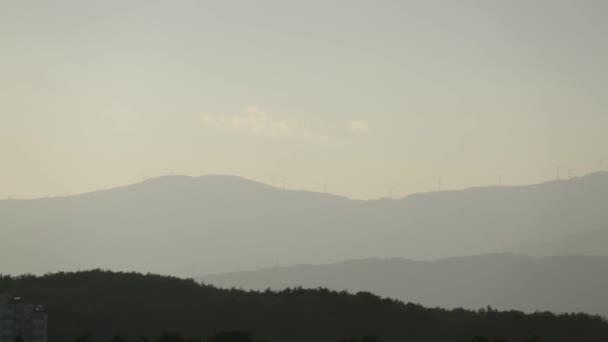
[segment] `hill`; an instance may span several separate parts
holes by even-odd
[[[383,296],[430,306],[476,309],[489,305],[501,309],[514,309],[526,311],[585,312],[608,316],[608,300],[603,299],[608,283],[608,257],[580,256],[561,256],[541,258],[504,254],[454,258],[435,261],[415,261],[404,259],[369,259],[344,262],[326,265],[308,265],[263,269],[257,271],[210,275],[200,279],[205,283],[221,287],[240,287],[248,289],[280,289],[297,286],[308,288],[324,287],[336,290],[367,291]]]
[[[606,255],[608,240],[608,229],[596,229],[572,234],[565,237],[561,237],[550,239],[546,241],[527,244],[518,249],[522,253],[538,256],[559,255],[585,254],[596,255]]]
[[[50,341],[69,341],[86,332],[90,332],[103,341],[118,332],[129,337],[160,335],[164,331],[181,333],[190,336],[208,336],[220,331],[232,330],[253,331],[257,339],[298,342],[311,341],[336,341],[341,338],[375,334],[382,341],[415,341],[453,342],[479,335],[500,338],[510,341],[519,341],[531,335],[541,336],[546,341],[608,341],[608,323],[600,318],[581,314],[557,316],[549,313],[524,314],[520,312],[499,312],[491,309],[479,311],[431,309],[382,298],[366,293],[351,294],[320,289],[311,290],[294,289],[277,292],[248,292],[237,290],[223,290],[176,278],[132,273],[115,273],[96,270],[76,273],[59,273],[42,276],[0,277],[0,293],[7,292],[21,296],[32,302],[45,304],[49,317]]]
[[[14,274],[97,268],[160,273],[186,276],[260,268],[278,264],[327,263],[373,256],[430,259],[498,252],[516,252],[527,246],[555,241],[574,235],[607,230],[608,173],[597,173],[584,177],[520,187],[491,187],[413,195],[399,200],[358,201],[328,194],[284,190],[232,176],[205,176],[201,177],[167,176],[124,187],[74,196],[28,200],[0,200],[0,270]],[[608,255],[608,242],[597,241],[593,253]],[[580,245],[571,251],[585,253],[585,245]],[[542,255],[542,248],[533,248]]]

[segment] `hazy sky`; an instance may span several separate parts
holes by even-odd
[[[500,174],[506,184],[536,182],[556,177],[556,165],[562,165],[562,177],[572,168],[577,175],[599,169],[599,159],[608,159],[608,65],[608,1],[450,1],[50,1],[0,1],[0,197],[29,197],[81,192],[139,181],[143,178],[172,173],[194,175],[226,172],[269,183],[272,176],[287,176],[287,187],[320,191],[324,182],[332,192],[360,198],[386,196],[388,185],[395,185],[395,195],[433,190],[440,176],[445,189],[497,183]]]

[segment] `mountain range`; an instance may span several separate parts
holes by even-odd
[[[236,287],[255,290],[293,288],[300,286],[307,288],[328,288],[334,290],[346,290],[353,293],[367,291],[383,296],[434,307],[477,309],[488,306],[504,310],[522,310],[527,312],[548,311],[564,313],[583,312],[608,316],[608,302],[604,293],[608,287],[608,257],[574,255],[537,258],[511,254],[493,254],[467,257],[452,258],[435,261],[414,261],[400,258],[359,260],[323,265],[302,265],[205,276],[201,278],[204,283],[226,288]]]
[[[608,172],[599,172],[582,177],[526,186],[494,186],[411,195],[401,199],[355,200],[329,194],[281,189],[237,177],[214,175],[198,177],[168,176],[151,179],[137,184],[72,196],[21,200],[0,200],[0,270],[6,274],[36,273],[97,268],[149,272],[186,276],[256,269],[275,265],[320,264],[373,257],[400,257],[418,260],[432,260],[469,255],[511,252],[541,256],[567,253],[608,255]]]

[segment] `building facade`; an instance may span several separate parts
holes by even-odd
[[[0,342],[15,342],[19,341],[26,342],[47,342],[47,315],[44,309],[41,305],[28,304],[23,302],[22,298],[5,296],[4,299],[0,295]]]

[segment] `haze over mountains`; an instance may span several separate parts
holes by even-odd
[[[400,258],[384,259],[365,259],[325,265],[303,265],[288,267],[262,269],[257,271],[211,275],[201,278],[204,283],[227,288],[233,287],[258,290],[294,287],[315,288],[322,287],[334,290],[346,290],[350,292],[367,291],[383,296],[434,307],[477,309],[488,306],[504,310],[547,311],[566,313],[583,312],[608,316],[608,302],[605,295],[608,284],[608,257],[590,256],[560,256],[540,258],[509,254],[490,254],[477,256],[452,258],[435,261],[414,261]]]
[[[359,201],[328,194],[284,190],[232,176],[167,176],[124,187],[73,196],[27,200],[0,200],[0,226],[3,230],[0,246],[0,270],[7,274],[37,273],[101,267],[117,270],[134,270],[186,276],[254,269],[276,265],[317,264],[373,257],[402,257],[414,259],[432,259],[500,252],[524,252],[537,255],[572,253],[608,255],[608,202],[608,173],[600,172],[583,177],[528,186],[479,188],[414,195],[398,200]]]

